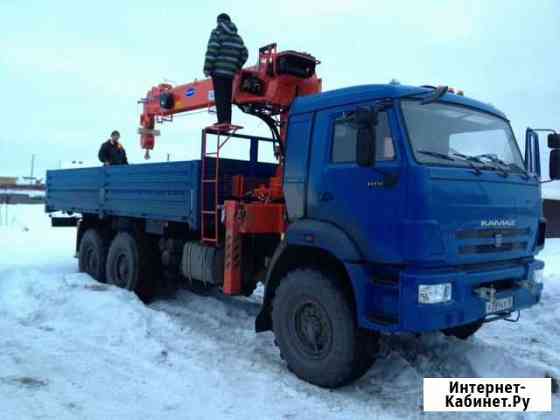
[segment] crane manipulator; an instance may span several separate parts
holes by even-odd
[[[267,182],[245,191],[246,180],[241,176],[233,176],[232,196],[238,199],[227,200],[222,204],[225,215],[225,230],[220,228],[220,207],[218,190],[220,150],[231,137],[254,138],[236,133],[241,127],[228,124],[213,125],[202,130],[200,224],[202,244],[212,247],[225,247],[225,265],[223,291],[227,294],[240,294],[242,287],[241,249],[242,235],[275,234],[282,235],[286,228],[286,211],[283,194],[283,172],[287,117],[291,105],[297,97],[321,93],[321,81],[314,72],[319,61],[309,54],[292,51],[278,52],[276,44],[270,44],[259,49],[259,57],[256,65],[241,70],[234,78],[232,100],[243,112],[260,118],[270,129],[278,160],[277,172]],[[212,79],[207,79],[176,86],[165,83],[154,86],[141,101],[143,105],[139,130],[141,147],[146,150],[146,159],[155,144],[155,137],[160,133],[155,128],[155,124],[173,120],[175,114],[210,108],[215,105]],[[216,151],[207,151],[207,134],[217,136]]]
[[[243,112],[260,117],[271,128],[273,137],[280,141],[280,133],[278,129],[281,125],[276,117],[285,118],[290,106],[296,97],[313,94],[321,92],[321,80],[315,75],[315,66],[320,63],[311,55],[292,51],[277,52],[276,43],[260,48],[257,65],[242,69],[234,78],[232,102],[238,105]],[[165,83],[154,86],[140,102],[144,106],[140,119],[140,135],[141,147],[148,151],[153,149],[159,131],[154,129],[156,123],[173,120],[173,115],[215,106],[212,79],[205,79],[173,87],[172,85]],[[223,126],[216,129],[226,131],[236,126]]]

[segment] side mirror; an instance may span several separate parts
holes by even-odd
[[[375,127],[378,122],[377,118],[378,114],[375,110],[368,109],[368,108],[361,107],[356,110],[355,115],[355,119],[357,124],[359,128],[366,127]]]
[[[375,109],[371,109],[366,107],[358,107],[357,109],[349,114],[348,119],[350,125],[357,129],[356,154],[356,160],[359,166],[371,166],[375,163],[376,149],[376,127],[378,123],[378,113]]]
[[[548,147],[552,149],[560,148],[560,134],[556,133],[552,133],[548,135]]]
[[[371,166],[375,164],[376,148],[376,131],[374,125],[373,127],[369,126],[371,127],[359,128],[357,133],[356,152],[356,159],[359,166]]]
[[[550,154],[549,167],[549,175],[551,180],[556,180],[560,179],[560,149],[553,149]],[[549,137],[549,145],[550,143],[550,135]]]
[[[378,121],[377,117],[378,115],[377,111],[369,108],[363,107],[358,107],[357,109],[347,114],[347,120],[350,124],[352,126],[357,129],[370,127],[374,127],[377,125]]]

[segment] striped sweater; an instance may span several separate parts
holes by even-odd
[[[247,60],[248,56],[248,52],[233,22],[227,22],[221,21],[216,28],[212,31],[208,44],[204,68],[204,74],[209,75],[233,78],[237,72],[241,69]]]

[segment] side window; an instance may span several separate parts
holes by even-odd
[[[336,163],[351,163],[356,162],[356,153],[357,129],[353,128],[342,116],[334,121],[333,138],[331,152],[331,162]],[[391,134],[387,112],[381,112],[378,117],[378,124],[376,128],[377,147],[376,148],[376,161],[393,160],[396,158],[394,144]]]
[[[335,120],[334,125],[331,155],[331,162],[336,163],[351,163],[356,161],[356,152],[357,130],[350,125],[343,117],[341,117]]]
[[[395,160],[396,156],[394,144],[389,123],[388,115],[385,111],[379,114],[378,123],[376,131],[376,137],[377,141],[376,148],[376,161],[388,161]]]

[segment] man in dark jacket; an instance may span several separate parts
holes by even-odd
[[[122,145],[119,141],[120,137],[120,133],[116,130],[111,133],[111,137],[105,142],[101,145],[98,156],[100,161],[105,165],[124,165],[128,164],[127,158],[125,150]]]
[[[218,116],[218,124],[231,124],[232,98],[232,93],[233,79],[235,75],[243,66],[247,60],[248,56],[248,52],[239,34],[236,27],[227,14],[223,13],[217,17],[217,27],[212,31],[208,44],[204,68],[204,73],[206,77],[212,77],[216,107]]]

